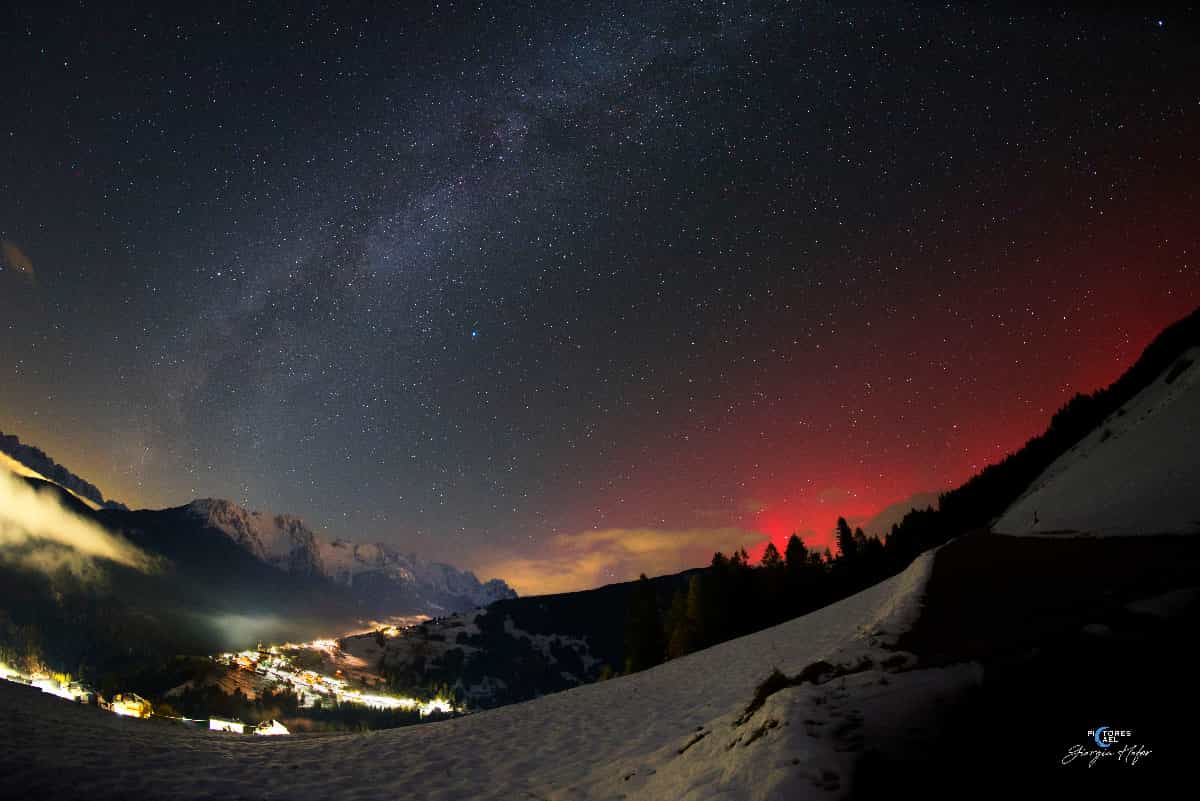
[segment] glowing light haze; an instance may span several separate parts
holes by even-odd
[[[152,570],[153,562],[145,553],[122,538],[112,535],[90,520],[81,517],[63,506],[52,491],[38,490],[6,469],[0,469],[0,558],[17,561],[26,566],[48,571],[65,568],[82,577],[95,575],[93,568],[95,559],[104,559],[141,570]]]

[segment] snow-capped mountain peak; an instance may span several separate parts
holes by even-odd
[[[229,500],[208,498],[194,501],[185,508],[209,525],[222,531],[232,540],[261,560],[279,569],[298,574],[322,575],[326,572],[322,563],[318,538],[299,518],[292,515],[272,515],[246,509]]]
[[[366,582],[377,584],[380,580],[411,585],[440,609],[451,609],[464,605],[453,599],[467,599],[472,607],[486,606],[494,601],[517,595],[502,580],[494,579],[482,584],[470,570],[462,570],[443,563],[420,560],[415,553],[404,553],[383,543],[354,543],[343,539],[321,544],[321,557],[330,578],[347,586],[361,585]]]
[[[321,576],[369,597],[373,602],[390,605],[396,612],[419,611],[436,614],[485,606],[499,599],[515,597],[516,593],[498,578],[483,583],[472,573],[443,563],[423,561],[412,553],[404,553],[383,543],[357,543],[342,539],[327,541],[316,534],[294,515],[275,515],[246,509],[229,500],[207,498],[194,501],[184,508],[268,565],[292,573]]]

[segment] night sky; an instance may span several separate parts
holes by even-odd
[[[163,507],[210,495],[300,516],[330,536],[381,541],[509,580],[522,592],[574,588],[705,563],[712,552],[796,532],[824,546],[838,514],[863,523],[889,505],[951,487],[1041,430],[1064,400],[1112,381],[1162,327],[1200,304],[1200,25],[1174,11],[1039,10],[1037,4],[855,8],[840,4],[742,3],[639,3],[227,4],[177,17],[157,8],[0,9],[0,430],[17,434],[129,505]]]

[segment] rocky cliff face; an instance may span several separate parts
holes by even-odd
[[[425,561],[381,543],[356,543],[345,540],[325,541],[293,515],[272,515],[246,509],[228,500],[200,499],[185,508],[203,523],[221,531],[234,542],[265,563],[289,573],[322,576],[353,591],[381,608],[394,609],[396,613],[418,611],[435,615],[485,606],[497,600],[516,597],[516,593],[498,578],[482,583],[473,573],[442,563]]]
[[[246,509],[228,500],[214,499],[200,499],[188,505],[187,509],[205,524],[222,531],[233,541],[264,562],[288,572],[307,575],[327,575],[322,563],[318,537],[298,518],[291,515],[270,515]]]

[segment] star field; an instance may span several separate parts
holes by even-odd
[[[1024,6],[884,8],[766,2],[600,4],[256,4],[175,15],[159,9],[10,8],[0,29],[7,64],[0,141],[0,237],[29,258],[31,269],[0,269],[0,427],[39,445],[118,500],[161,507],[208,495],[299,515],[337,536],[384,541],[490,574],[506,568],[523,591],[539,589],[538,566],[594,583],[638,572],[612,555],[572,568],[572,536],[597,530],[676,532],[680,546],[650,567],[681,569],[714,550],[798,532],[824,546],[837,515],[866,520],[891,503],[950,487],[1033,436],[1068,397],[1113,380],[1159,329],[1200,303],[1197,275],[1200,106],[1195,18],[1161,11],[1041,10]]]

